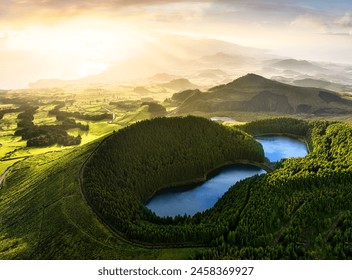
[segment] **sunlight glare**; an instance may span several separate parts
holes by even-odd
[[[76,23],[69,22],[58,26],[33,26],[27,27],[21,30],[16,30],[16,35],[7,40],[5,48],[22,52],[31,53],[34,58],[38,55],[45,58],[43,61],[38,61],[38,64],[52,66],[55,62],[62,67],[70,67],[70,72],[75,71],[74,77],[66,77],[69,78],[78,78],[93,74],[97,74],[102,72],[115,62],[129,58],[133,56],[144,48],[145,40],[146,36],[140,31],[126,25],[107,24],[94,26],[94,25],[85,25],[84,22]],[[61,71],[64,73],[68,71]]]

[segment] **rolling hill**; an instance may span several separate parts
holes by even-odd
[[[271,64],[271,67],[273,67],[278,69],[282,69],[300,72],[304,73],[309,72],[324,72],[322,73],[330,72],[326,69],[317,64],[304,60],[288,59],[284,59],[286,60],[280,60],[275,62]]]
[[[168,89],[176,91],[180,91],[185,90],[198,88],[196,87],[198,86],[192,83],[187,79],[182,78],[180,79],[175,79],[167,83],[160,84],[160,86]]]
[[[194,92],[189,92],[191,98],[183,98],[183,102],[179,104],[177,111],[180,114],[190,113],[195,111],[208,113],[229,111],[236,112],[262,112],[271,114],[292,115],[302,114],[319,116],[348,114],[352,113],[351,105],[352,101],[344,99],[337,93],[323,89],[306,87],[300,87],[286,84],[271,80],[255,74],[248,74],[227,84],[221,85],[210,89],[206,92],[202,92],[195,95]],[[177,94],[173,98],[174,101],[181,94]]]
[[[352,90],[352,86],[335,83],[324,80],[319,79],[305,78],[306,79],[302,79],[293,81],[293,84],[298,86],[307,87],[315,87],[327,89],[329,90],[343,92]]]

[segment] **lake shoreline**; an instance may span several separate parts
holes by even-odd
[[[255,138],[258,137],[268,137],[273,136],[271,137],[279,136],[283,136],[297,140],[301,142],[304,142],[306,146],[308,153],[312,153],[311,152],[313,148],[309,143],[307,137],[304,137],[293,134],[287,133],[261,133],[259,134],[255,134],[251,135]]]
[[[243,168],[258,168],[258,173],[254,173],[250,177],[262,174],[264,171],[268,173],[274,170],[274,163],[278,161],[272,157],[272,153],[266,154],[266,149],[270,150],[267,145],[259,141],[274,137],[281,138],[284,144],[274,145],[275,147],[279,147],[278,151],[282,158],[298,157],[303,156],[298,152],[286,154],[286,150],[282,150],[282,145],[288,145],[289,148],[292,144],[288,144],[284,138],[287,138],[301,142],[299,145],[301,151],[305,150],[305,154],[304,156],[310,153],[310,148],[306,138],[295,135],[291,135],[286,133],[265,133],[253,135],[259,143],[260,142],[263,146],[266,160],[263,162],[258,162],[242,159],[243,160],[229,161],[225,162],[207,171],[203,176],[188,180],[173,182],[162,186],[146,199],[144,201],[144,206],[153,211],[159,216],[178,216],[177,212],[173,213],[166,209],[169,207],[173,208],[185,198],[183,198],[189,190],[192,196],[186,200],[188,204],[193,205],[196,201],[192,202],[192,197],[199,192],[194,189],[205,187],[204,194],[207,193],[208,186],[207,182],[212,180],[214,177],[221,176],[223,172],[228,172],[227,168],[231,169],[231,167],[238,168],[239,174],[241,174]],[[160,204],[160,209],[164,208],[165,210],[161,212],[154,207],[159,203],[158,202],[153,203],[152,201],[155,197],[157,202],[160,199],[159,195],[166,198],[170,197],[170,193],[174,194],[175,204],[168,199]],[[227,187],[229,188],[234,185],[240,180],[242,180],[249,177],[242,177],[229,186]],[[191,216],[195,214],[191,211],[186,211],[186,214]],[[208,208],[199,207],[199,212],[203,211]],[[187,207],[183,210],[192,209],[192,207]],[[238,176],[233,173],[234,179]],[[219,192],[219,197],[223,196]]]
[[[180,192],[187,190],[190,190],[197,187],[212,178],[219,174],[222,170],[228,167],[239,165],[245,165],[250,166],[257,167],[267,172],[273,171],[265,163],[261,163],[253,161],[245,160],[239,160],[232,162],[226,162],[213,168],[204,174],[203,177],[199,177],[194,179],[187,180],[175,182],[163,186],[157,190],[149,197],[142,202],[144,206],[150,202],[156,195],[169,192],[171,191]]]

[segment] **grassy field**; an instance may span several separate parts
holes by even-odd
[[[159,88],[149,87],[155,91],[146,96],[142,96],[138,93],[134,92],[134,86],[118,86],[108,87],[104,88],[85,88],[53,89],[36,89],[16,90],[7,92],[4,98],[19,100],[26,102],[32,106],[37,107],[34,117],[33,123],[40,126],[45,125],[57,125],[61,123],[57,121],[55,116],[48,114],[60,102],[65,102],[65,106],[61,110],[67,112],[77,112],[88,115],[96,115],[115,112],[115,119],[108,119],[100,121],[87,121],[78,119],[74,121],[89,125],[89,132],[78,129],[72,129],[68,131],[71,135],[76,136],[81,135],[82,139],[81,145],[88,143],[113,131],[140,120],[151,118],[151,115],[145,106],[140,106],[142,97],[147,97],[162,100],[172,95],[172,92],[166,92]],[[10,113],[6,113],[0,121],[0,160],[18,158],[45,153],[49,151],[58,151],[65,148],[57,145],[42,149],[26,148],[26,142],[21,140],[21,137],[15,137],[14,135],[17,128],[17,117],[20,112],[14,112]],[[124,101],[129,100],[133,103],[137,103],[136,107],[132,110],[125,110],[110,104],[110,102]],[[19,108],[19,104],[2,104],[0,99],[0,110]],[[8,165],[4,163],[2,165]]]
[[[157,249],[138,247],[122,240],[116,236],[100,223],[96,216],[87,205],[81,193],[79,182],[79,172],[82,164],[96,146],[98,142],[94,142],[66,151],[56,151],[31,157],[15,164],[7,176],[0,191],[0,259],[170,259],[179,259],[188,258],[201,249],[181,248],[173,248]]]

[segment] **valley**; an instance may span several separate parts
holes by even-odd
[[[254,74],[247,74],[228,83],[211,87],[195,87],[196,83],[179,79],[139,85],[103,85],[91,87],[74,87],[9,90],[1,91],[0,130],[0,171],[1,177],[0,202],[0,259],[215,259],[222,258],[249,259],[344,259],[350,257],[350,206],[348,201],[351,177],[349,147],[351,139],[351,101],[348,92],[337,92],[326,89],[289,85]],[[221,167],[240,163],[251,163],[268,170],[267,174],[255,175],[237,182],[215,201],[215,205],[191,215],[177,215],[173,217],[160,217],[143,205],[156,193],[167,188],[191,187],[205,181],[208,173]],[[266,161],[262,147],[254,138],[265,135],[276,135],[293,137],[306,141],[310,154],[301,157],[284,159],[274,164]],[[258,220],[262,223],[249,222]]]
[[[106,275],[140,279],[145,277],[165,279],[212,278],[219,276],[245,276],[263,279],[345,278],[350,269],[347,261],[352,259],[352,4],[349,0],[326,1],[301,0],[297,1],[157,0],[142,1],[96,0],[14,0],[0,2],[0,271],[1,279],[78,279],[96,279]]]

